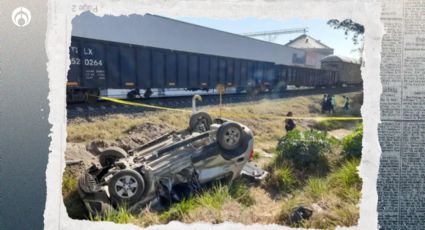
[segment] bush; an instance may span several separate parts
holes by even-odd
[[[297,169],[313,168],[317,166],[323,166],[322,164],[327,162],[325,155],[331,151],[331,145],[335,140],[328,138],[326,133],[312,130],[310,131],[301,132],[297,130],[293,130],[279,140],[277,148],[277,156],[275,160],[275,165],[282,165],[285,160],[291,161]]]
[[[361,157],[362,147],[363,129],[363,125],[359,124],[354,131],[354,132],[347,136],[343,139],[343,154],[348,158],[359,158]]]

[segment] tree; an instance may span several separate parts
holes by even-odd
[[[336,19],[332,19],[327,22],[327,24],[335,29],[340,29],[344,30],[345,35],[348,37],[349,33],[353,33],[353,35],[352,40],[354,45],[358,45],[360,40],[361,43],[359,48],[352,50],[352,52],[358,52],[360,57],[360,62],[363,66],[364,65],[362,57],[364,48],[363,37],[365,31],[364,26],[355,22],[350,19],[346,19],[342,21],[340,21]]]
[[[360,37],[361,42],[363,39],[363,35],[365,30],[363,25],[357,23],[352,21],[351,19],[346,19],[342,21],[340,21],[336,19],[331,19],[326,23],[335,29],[340,29],[344,30],[345,35],[348,36],[349,33],[353,33],[353,35],[352,39],[354,44],[357,45],[359,42],[359,35],[361,38]]]

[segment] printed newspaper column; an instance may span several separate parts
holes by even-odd
[[[403,77],[402,109],[403,121],[401,151],[400,202],[399,213],[400,217],[400,221],[399,225],[401,228],[408,227],[412,229],[424,229],[425,213],[425,198],[424,194],[425,176],[425,153],[424,149],[425,145],[425,43],[425,0],[404,1],[404,34]]]
[[[387,1],[383,4],[381,20],[384,22],[385,32],[382,42],[381,65],[381,80],[383,88],[380,107],[382,123],[379,126],[379,139],[382,151],[377,185],[378,199],[378,223],[382,229],[398,229],[400,214],[399,216],[400,206],[399,202],[400,190],[400,178],[401,152],[400,148],[401,144],[402,118],[402,94],[403,74],[402,70],[403,54],[403,13],[401,9],[403,8],[403,2],[398,0]]]
[[[382,18],[386,31],[382,45],[382,56],[381,75],[384,92],[381,96],[381,117],[382,123],[379,128],[379,136],[382,152],[378,180],[378,221],[382,229],[423,229],[425,217],[425,198],[424,194],[425,176],[425,55],[425,0],[406,0],[402,1],[386,1],[383,9]]]

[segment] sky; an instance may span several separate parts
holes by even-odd
[[[206,18],[184,17],[170,17],[178,20],[224,31],[238,34],[245,33],[267,31],[294,28],[308,28],[308,32],[306,34],[320,41],[326,45],[334,49],[334,54],[349,57],[358,58],[360,53],[351,51],[359,47],[359,45],[354,45],[352,41],[352,37],[349,33],[348,37],[345,35],[343,30],[336,30],[326,24],[327,20],[318,19],[312,20],[293,19],[282,21],[267,19],[259,19],[251,17],[240,19],[231,20],[227,19],[214,19]],[[281,44],[285,44],[303,33],[293,33],[291,34],[287,34],[279,35],[273,42]],[[267,38],[258,38],[264,40]]]

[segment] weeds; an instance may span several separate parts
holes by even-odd
[[[318,178],[309,178],[307,181],[307,186],[305,190],[307,194],[314,198],[315,199],[321,198],[325,193],[329,191],[329,186],[326,180]]]
[[[195,209],[198,205],[193,197],[190,197],[190,198],[183,200],[180,202],[175,204],[168,210],[162,213],[159,217],[160,222],[163,223],[167,223],[173,220],[177,220],[181,221],[186,214]]]
[[[254,205],[255,203],[255,199],[250,195],[248,186],[247,186],[245,181],[243,180],[237,180],[232,183],[229,190],[230,196],[238,202],[248,207]]]
[[[125,224],[131,222],[129,221],[135,218],[130,212],[127,207],[123,206],[119,206],[117,210],[109,209],[102,215],[100,214],[94,215],[94,216],[90,214],[89,219],[93,221],[108,221],[113,222],[119,224]]]
[[[62,179],[62,193],[64,197],[68,195],[77,189],[77,185],[78,181],[76,177],[69,172],[67,171],[64,172]]]
[[[196,202],[200,205],[204,207],[216,209],[219,209],[222,205],[226,199],[230,198],[229,189],[227,186],[220,185],[216,185],[211,189],[207,191],[205,191],[196,198]]]

